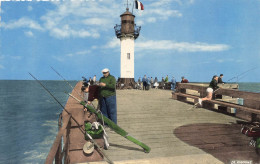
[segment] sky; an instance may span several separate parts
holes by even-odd
[[[209,82],[214,75],[224,74],[223,81],[238,82],[260,82],[260,4],[260,0],[150,0],[140,0],[144,6],[144,11],[133,9],[136,25],[141,27],[140,35],[135,41],[135,79],[145,76],[161,79],[167,75],[171,78],[173,75],[179,82],[182,76],[193,82]],[[62,80],[51,68],[55,68],[66,80],[82,80],[82,76],[88,78],[96,75],[99,79],[102,75],[100,71],[104,68],[109,68],[112,75],[120,78],[120,40],[116,38],[114,26],[120,23],[120,15],[126,11],[127,0],[72,0],[60,1],[1,1],[0,52],[0,80],[33,80],[28,71],[41,80]],[[132,13],[133,0],[129,0],[129,8]]]

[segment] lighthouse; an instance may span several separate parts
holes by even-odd
[[[119,25],[116,24],[114,28],[115,29],[115,33],[118,39],[120,39],[121,54],[120,67],[120,77],[118,81],[119,85],[124,84],[122,88],[134,88],[135,83],[134,76],[134,40],[138,38],[140,30],[141,30],[141,26],[136,26],[135,22],[134,21],[135,17],[130,11],[129,13],[129,8],[127,7],[125,12],[121,15],[120,14],[121,20],[121,24]]]

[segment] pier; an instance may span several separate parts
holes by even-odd
[[[149,164],[166,163],[212,163],[217,164],[244,161],[248,162],[259,163],[260,159],[253,147],[249,147],[250,138],[240,133],[241,127],[235,122],[242,119],[216,111],[203,108],[190,108],[194,105],[176,100],[172,98],[172,92],[169,90],[153,89],[147,91],[139,90],[117,90],[118,120],[118,125],[130,134],[150,147],[151,147],[150,153],[145,153],[142,148],[127,140],[123,137],[110,130],[107,131],[110,145],[109,149],[104,151],[114,163],[128,163],[132,164],[139,163]],[[104,161],[94,162],[85,162],[84,159],[92,159],[92,157],[83,157],[82,148],[84,144],[84,136],[79,131],[76,136],[74,131],[75,138],[71,137],[69,144],[68,155],[71,163],[89,163],[94,164],[107,163],[104,157]],[[72,115],[79,120],[80,124],[83,124],[83,117],[82,106],[78,104],[75,100],[69,98],[66,107],[71,110]],[[79,82],[74,89],[80,91],[81,84]],[[71,120],[71,126],[77,126]],[[65,122],[69,121],[65,117]],[[75,91],[71,92],[76,95]],[[77,127],[72,130],[76,131]]]
[[[148,91],[138,90],[117,90],[118,117],[118,124],[129,133],[146,144],[151,147],[151,152],[147,154],[142,151],[138,146],[111,131],[108,132],[110,137],[109,140],[111,146],[105,151],[110,158],[117,163],[206,163],[231,163],[231,161],[246,161],[259,162],[259,157],[255,152],[254,148],[248,146],[250,138],[240,133],[241,127],[236,122],[238,118],[214,111],[209,110],[202,108],[198,108],[190,109],[192,105],[171,99],[171,90],[165,90],[153,89]]]

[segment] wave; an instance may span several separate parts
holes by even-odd
[[[27,164],[31,163],[35,164],[36,163],[44,163],[45,160],[52,145],[55,139],[56,135],[58,131],[57,124],[57,120],[47,120],[41,125],[44,127],[48,127],[48,134],[41,142],[33,144],[34,149],[24,152],[25,158],[23,159],[22,160],[23,163],[27,163]]]

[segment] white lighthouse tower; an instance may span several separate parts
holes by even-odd
[[[116,35],[120,40],[121,46],[121,54],[120,73],[119,84],[124,84],[124,88],[133,88],[135,83],[134,78],[134,40],[138,38],[141,27],[140,26],[136,26],[134,20],[135,16],[130,12],[129,11],[128,7],[127,7],[125,12],[121,15],[120,14],[121,20],[121,25],[117,25],[114,27]]]

